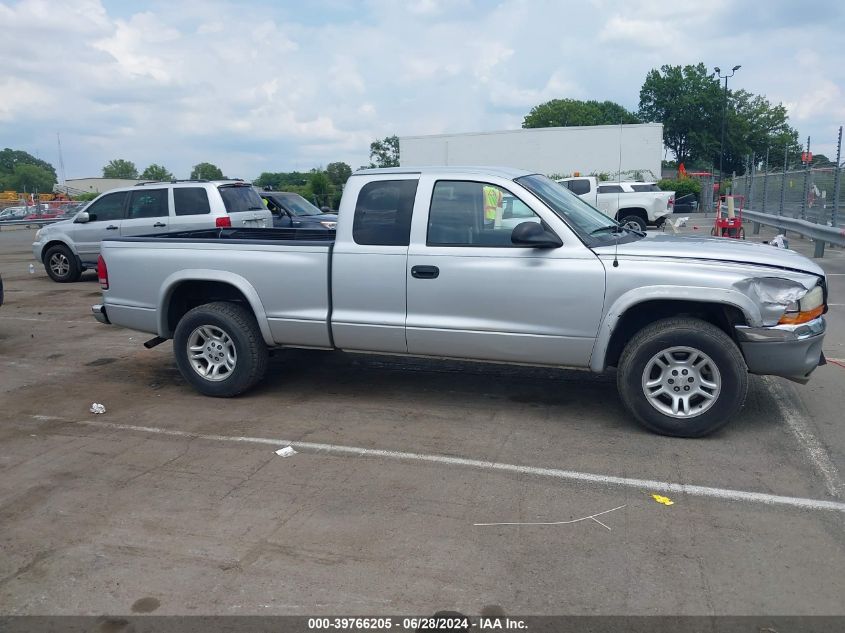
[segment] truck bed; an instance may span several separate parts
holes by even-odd
[[[134,237],[115,238],[108,241],[155,241],[160,239],[175,240],[183,240],[194,242],[236,241],[247,243],[268,243],[293,242],[300,244],[312,242],[324,245],[335,242],[335,231],[283,228],[240,228],[229,227],[225,228],[213,228],[154,234]]]
[[[174,314],[194,305],[194,296],[210,294],[220,300],[239,300],[248,302],[256,316],[267,344],[277,345],[294,344],[312,347],[332,347],[329,327],[331,256],[335,241],[334,232],[278,228],[219,228],[110,239],[102,242],[102,255],[109,273],[110,285],[103,298],[112,323],[169,338],[175,325]]]

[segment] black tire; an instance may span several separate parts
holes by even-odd
[[[629,224],[636,224],[639,231],[645,232],[647,228],[646,222],[643,218],[638,215],[632,214],[628,214],[621,216],[618,220],[620,224],[624,225]]]
[[[708,322],[696,318],[674,317],[654,322],[641,330],[630,340],[624,350],[618,366],[617,383],[622,401],[642,426],[658,434],[690,438],[703,437],[726,425],[741,408],[746,396],[748,384],[747,368],[741,353],[734,341],[720,329]],[[665,351],[687,348],[699,353],[698,358],[706,357],[706,361],[688,375],[684,374],[671,363],[665,370],[653,360]],[[686,397],[686,415],[681,417],[663,412],[658,407],[672,408],[676,398]],[[661,383],[652,386],[654,397],[647,397],[645,384],[648,377]],[[668,391],[660,394],[660,389],[677,391],[688,386],[692,390],[688,396],[682,391],[675,395]],[[673,360],[683,357],[684,352],[673,351],[666,359]],[[703,380],[719,386],[718,390],[703,387]],[[697,394],[706,392],[716,395],[707,399]],[[645,374],[650,366],[659,373]]]
[[[244,392],[261,380],[266,372],[268,361],[268,351],[255,318],[251,311],[239,304],[228,302],[213,302],[193,308],[181,318],[174,333],[174,353],[179,370],[185,380],[202,394],[215,397],[232,397]],[[214,359],[224,359],[213,364],[226,365],[226,352],[222,346],[234,351],[232,368],[213,378],[204,377],[195,367],[195,363],[211,368]],[[196,352],[202,358],[192,359],[188,349],[189,341],[207,347]],[[202,327],[212,334],[221,332],[226,336],[217,338],[204,337],[199,331]],[[220,351],[213,351],[212,342],[219,343]],[[211,358],[210,354],[220,354]]]
[[[44,267],[49,277],[53,280],[60,283],[68,283],[78,281],[81,275],[82,270],[76,257],[68,247],[63,245],[56,245],[49,248],[44,255]]]

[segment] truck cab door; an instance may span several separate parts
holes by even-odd
[[[481,360],[581,367],[588,366],[603,306],[606,271],[600,261],[555,214],[516,182],[498,178],[437,179],[433,176],[422,176],[417,199],[422,201],[415,214],[408,257],[406,338],[410,354]],[[521,220],[539,223],[559,237],[563,246],[539,248],[514,245],[511,240],[512,229],[497,211],[494,220],[487,201],[498,198],[530,211],[532,216]],[[501,196],[487,194],[491,189],[501,191]]]
[[[339,223],[336,242],[331,257],[332,296],[331,329],[335,347],[346,350],[405,353],[407,349],[405,336],[406,298],[407,285],[406,271],[410,232],[419,174],[381,174],[367,178],[353,178],[348,181],[343,195],[339,217],[353,220]]]

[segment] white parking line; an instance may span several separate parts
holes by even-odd
[[[840,502],[719,488],[642,479],[629,478],[549,468],[535,467],[433,454],[424,454],[319,443],[290,441],[283,439],[206,434],[162,428],[82,420],[78,424],[105,429],[129,431],[212,441],[258,444],[276,446],[292,445],[299,452],[323,453],[342,456],[372,457],[400,461],[424,462],[527,475],[563,480],[640,489],[647,491],[674,492],[687,495],[770,505],[778,505],[813,510],[825,510],[845,513],[845,504]]]
[[[837,470],[825,448],[812,432],[804,414],[795,406],[792,399],[782,384],[772,377],[764,376],[763,379],[773,396],[775,402],[787,426],[803,449],[809,460],[821,476],[828,492],[836,498],[840,498],[840,492],[843,486]]]

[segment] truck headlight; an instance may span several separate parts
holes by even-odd
[[[331,230],[335,230],[337,225],[337,221],[320,221],[320,225],[327,229]]]
[[[812,320],[822,315],[825,311],[824,298],[824,293],[822,287],[817,285],[798,300],[790,302],[787,306],[785,312],[779,321],[779,324],[801,324]]]

